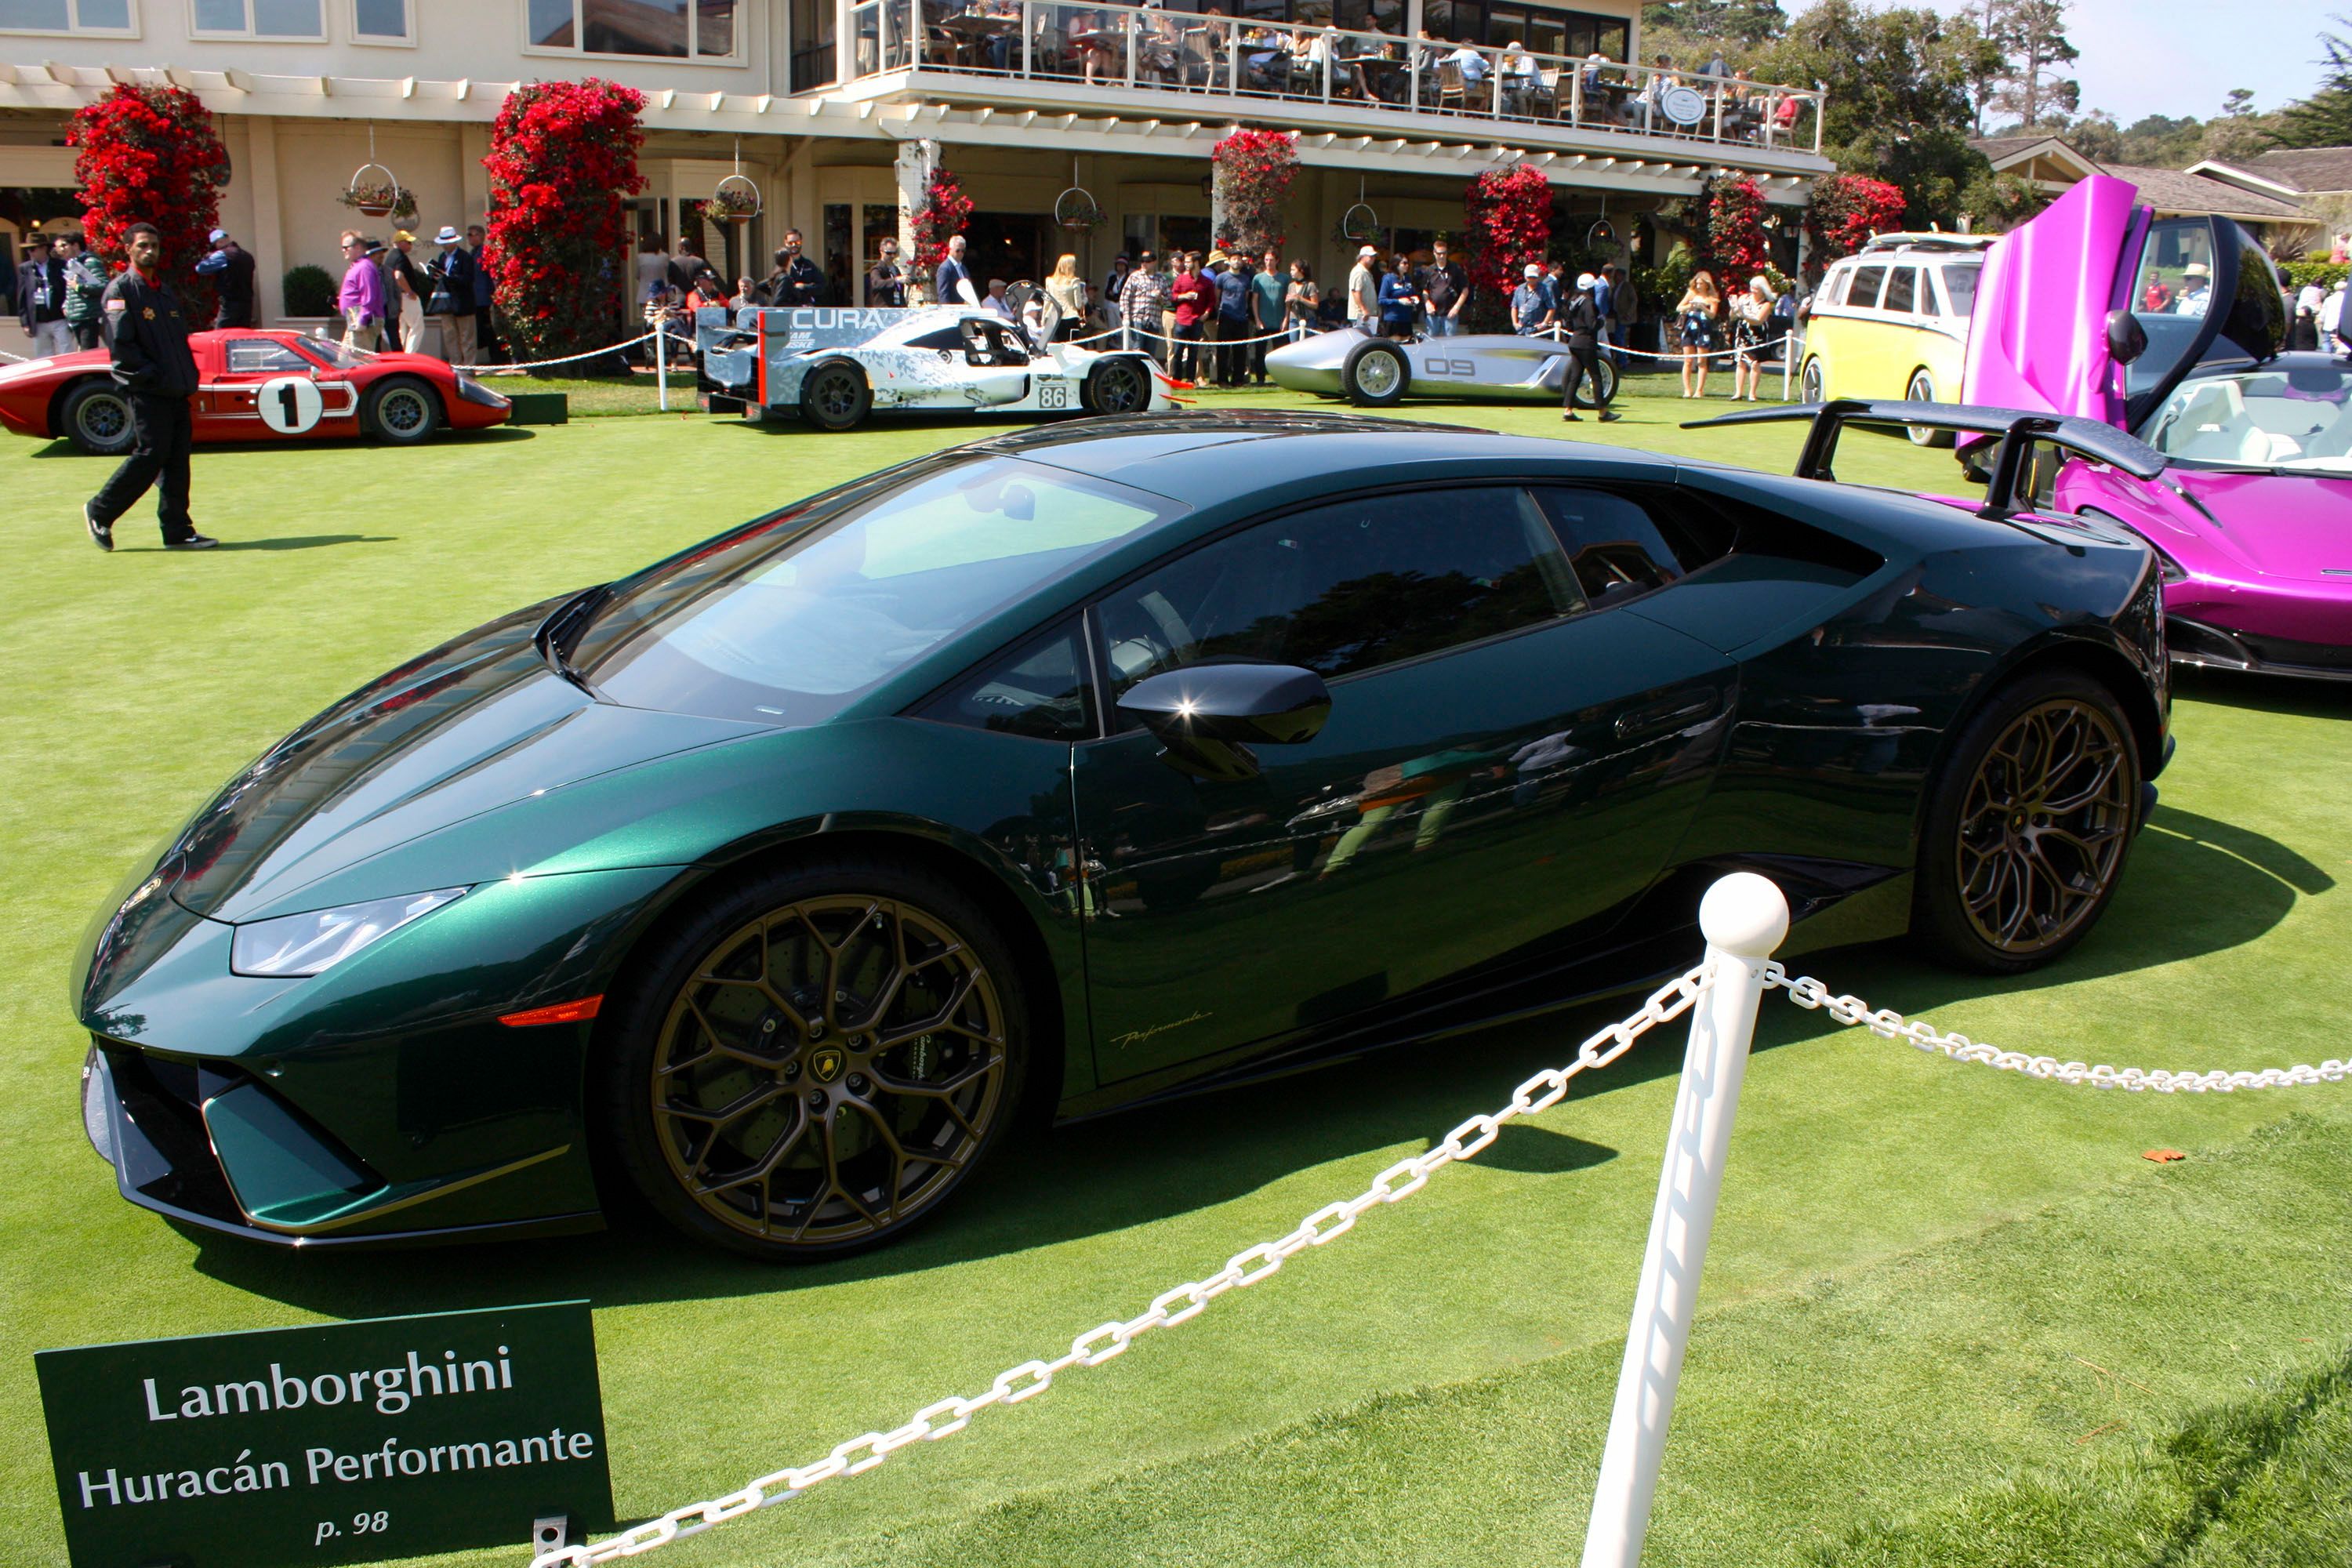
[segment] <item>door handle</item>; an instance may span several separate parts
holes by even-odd
[[[1622,713],[1615,722],[1615,732],[1621,741],[1649,733],[1675,729],[1711,715],[1717,707],[1717,695],[1712,689],[1671,694],[1666,698]]]

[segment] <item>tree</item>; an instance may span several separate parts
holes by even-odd
[[[1857,252],[1874,235],[1893,229],[1900,223],[1906,200],[1902,190],[1887,182],[1855,174],[1835,174],[1813,181],[1808,219],[1817,260],[1832,260]]]
[[[1498,326],[1526,264],[1544,261],[1550,237],[1551,192],[1543,172],[1524,163],[1508,169],[1489,169],[1471,182],[1465,197],[1465,236],[1468,249],[1468,274],[1474,291],[1468,310],[1478,314],[1480,326],[1491,321]]]
[[[1821,0],[1792,21],[1788,35],[1763,56],[1759,73],[1781,83],[1822,82],[1827,87],[1822,147],[1839,168],[1891,181],[1906,193],[1906,224],[1920,228],[1956,223],[1970,182],[1990,173],[1985,159],[1966,145],[1972,119],[1970,83],[2000,64],[1997,52],[1969,16],[1946,17],[1926,7],[1870,10],[1852,0]]]
[[[2050,127],[2052,134],[2062,136],[2078,152],[2097,163],[2134,162],[2124,156],[2124,132],[2113,114],[2102,110],[2095,110],[2068,123],[2062,120]]]
[[[507,95],[494,124],[484,166],[490,179],[487,254],[499,310],[529,358],[551,358],[581,353],[605,343],[625,284],[618,267],[626,238],[625,198],[646,186],[637,166],[643,95],[635,89],[594,78],[524,84]]]
[[[2319,39],[2325,55],[2320,89],[2303,100],[2291,104],[2275,117],[2274,134],[2277,144],[2289,147],[2352,146],[2352,41],[2334,33],[2323,33]],[[2338,15],[2333,18],[2338,25],[2352,27],[2352,16]]]
[[[2058,73],[2080,56],[2064,34],[2065,0],[1988,0],[1986,35],[2002,58],[2001,67],[1990,77],[1990,90],[1980,100],[1979,117],[1984,107],[2012,115],[2021,126],[2036,127],[2051,115],[2071,115],[2079,104],[2079,83]]]
[[[2226,93],[2221,114],[2205,124],[2198,156],[2227,162],[2242,161],[2274,144],[2277,116],[2257,114],[2252,108],[2253,91],[2238,88]]]
[[[230,178],[229,162],[210,112],[194,94],[177,87],[116,84],[99,99],[73,113],[66,140],[76,151],[76,175],[86,243],[110,264],[127,265],[126,230],[134,223],[152,223],[161,233],[166,274],[193,318],[210,316],[210,285],[200,284],[193,268],[209,248],[206,236],[216,221],[219,194]]]
[[[1223,220],[1223,230],[1244,254],[1256,255],[1284,245],[1283,207],[1297,166],[1295,132],[1236,128],[1212,149],[1213,175],[1217,199],[1214,205]]]

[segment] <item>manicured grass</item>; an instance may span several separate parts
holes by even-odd
[[[508,607],[613,575],[795,495],[1001,425],[892,425],[841,438],[694,416],[586,421],[390,451],[365,446],[205,451],[195,461],[198,520],[230,546],[202,557],[161,552],[143,511],[110,558],[88,547],[75,513],[105,466],[16,441],[2,447],[11,615],[0,629],[0,1558],[63,1563],[29,1353],[46,1346],[581,1295],[594,1301],[620,1510],[643,1518],[886,1426],[1217,1267],[1480,1109],[1615,1011],[1606,1006],[1045,1135],[983,1175],[939,1223],[875,1257],[785,1272],[705,1255],[648,1232],[381,1258],[291,1255],[185,1237],[121,1202],[80,1134],[66,971],[74,938],[114,880],[235,768],[299,720],[397,659]],[[1770,1001],[1764,1015],[1651,1543],[1652,1564],[2300,1563],[2347,1490],[2341,1373],[2352,1331],[2352,1087],[2182,1099],[2099,1094],[1952,1066]],[[1577,1556],[1679,1059],[1677,1030],[1418,1195],[1211,1312],[972,1430],[660,1555],[689,1563],[1391,1563],[1438,1556],[1568,1563]],[[2203,1069],[2344,1057],[2337,974],[2352,930],[2344,893],[2352,693],[2207,679],[2183,688],[2162,805],[2105,925],[2068,961],[2016,983],[1956,978],[1890,945],[1805,958],[1832,984],[1989,1040],[2084,1059]],[[1636,393],[1620,424],[1575,427],[1583,437],[1786,469],[1795,429],[1682,433],[1674,421],[1724,407]],[[1840,468],[1852,479],[1932,486],[1952,472],[1948,456],[1856,437]],[[1414,407],[1409,416],[1561,434],[1552,410]],[[1307,400],[1251,391],[1202,402],[1289,408]]]
[[[491,389],[505,395],[559,393],[567,395],[569,416],[574,418],[662,414],[659,384],[650,373],[625,377],[585,378],[491,374],[481,378]],[[696,407],[693,373],[673,368],[668,391],[669,413],[675,416],[693,413]]]

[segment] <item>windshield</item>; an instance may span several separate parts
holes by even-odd
[[[301,353],[329,369],[346,370],[357,368],[373,361],[375,356],[373,352],[355,349],[331,338],[308,337],[298,340]]]
[[[1176,510],[1165,500],[1013,458],[919,461],[842,489],[678,558],[621,587],[572,648],[572,664],[603,696],[623,704],[791,727],[824,721],[939,645]]]
[[[2352,475],[2352,377],[2342,365],[2321,360],[2225,375],[2192,377],[2173,391],[2148,422],[2141,437],[2174,459],[2188,465]]]

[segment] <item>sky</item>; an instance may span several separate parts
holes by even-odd
[[[2067,35],[2081,55],[2072,72],[2082,88],[2082,110],[2106,109],[2125,126],[2147,114],[2211,118],[2230,89],[2251,89],[2257,110],[2271,110],[2310,93],[2318,85],[2321,29],[2352,37],[2352,21],[2329,22],[2330,12],[2352,13],[2352,0],[2072,0]],[[1943,12],[1977,9],[1955,0],[1931,0]],[[1809,8],[1812,0],[1781,0],[1791,16]]]

